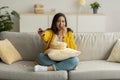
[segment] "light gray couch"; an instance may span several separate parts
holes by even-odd
[[[40,38],[37,33],[28,33],[10,32],[4,32],[0,33],[0,39],[2,39],[2,40],[6,38],[9,39],[16,48],[19,51],[23,58],[23,61],[19,61],[9,65],[6,64],[1,61],[0,64],[0,80],[99,80],[104,79],[111,80],[120,79],[120,63],[108,62],[106,60],[110,54],[111,51],[113,47],[117,40],[118,39],[120,38],[120,32],[106,33],[75,33],[75,41],[78,47],[78,51],[79,49],[82,53],[79,58],[80,58],[80,62],[77,70],[67,71],[52,71],[38,72],[34,72],[33,70],[34,64],[33,62],[37,55],[38,54],[41,52],[44,45],[43,41]]]

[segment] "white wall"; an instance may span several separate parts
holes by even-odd
[[[19,12],[20,13],[33,13],[34,11],[34,4],[39,3],[43,4],[44,5],[44,9],[47,14],[48,11],[49,13],[51,9],[55,9],[57,11],[55,12],[71,13],[77,13],[78,11],[78,9],[77,0],[63,0],[65,1],[61,0],[0,0],[0,7],[3,6],[9,6],[10,8],[15,10]],[[100,2],[101,6],[101,8],[99,8],[99,13],[101,13],[105,14],[107,18],[106,21],[107,21],[106,28],[106,32],[113,32],[120,31],[120,16],[119,18],[120,11],[119,6],[120,8],[119,2],[120,4],[120,0],[86,0],[86,4],[82,13],[92,13],[92,10],[89,5],[91,2],[96,1]],[[13,31],[19,31],[19,22],[18,20],[14,20],[15,22]]]

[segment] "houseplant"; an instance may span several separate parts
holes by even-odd
[[[20,18],[18,13],[14,10],[9,9],[9,7],[7,6],[3,6],[5,7],[0,7],[0,32],[5,31],[9,31],[13,29],[13,23],[14,25],[13,18],[14,17]]]
[[[90,4],[91,8],[93,9],[93,13],[96,14],[97,14],[98,9],[100,6],[101,5],[97,2],[94,2]]]

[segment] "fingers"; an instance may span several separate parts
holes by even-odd
[[[42,28],[39,28],[38,30],[39,32],[43,32]]]
[[[64,26],[60,26],[61,31],[62,30],[65,30],[67,28]]]
[[[65,27],[63,27],[62,30],[66,32],[67,28]]]
[[[39,28],[38,30],[38,34],[39,33],[43,32],[42,28]]]
[[[44,35],[44,30],[43,32],[42,28],[40,28],[38,29],[38,33],[40,36]]]

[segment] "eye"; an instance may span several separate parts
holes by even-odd
[[[58,24],[60,21],[61,20],[57,20]]]

